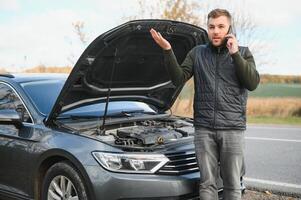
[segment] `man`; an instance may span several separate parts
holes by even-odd
[[[248,48],[239,46],[235,35],[229,33],[231,26],[231,15],[227,10],[221,9],[215,9],[208,14],[207,25],[208,31],[209,43],[205,45],[199,45],[192,49],[187,55],[181,66],[178,64],[169,42],[163,38],[161,34],[153,29],[149,30],[155,41],[164,51],[165,64],[172,80],[173,84],[178,85],[182,84],[194,75],[195,90],[194,101],[194,115],[195,137],[194,141],[195,145],[197,159],[201,175],[200,180],[200,199],[205,200],[218,199],[217,187],[216,183],[218,175],[218,162],[220,162],[220,173],[223,180],[224,188],[224,200],[234,200],[241,199],[240,177],[244,175],[244,131],[246,128],[246,114],[247,90],[252,90],[256,89],[260,79],[256,69],[254,60],[252,55]]]

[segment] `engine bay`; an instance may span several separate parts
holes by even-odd
[[[169,116],[167,117],[163,117],[151,119],[143,119],[132,121],[128,121],[121,123],[114,123],[106,126],[105,132],[100,132],[100,126],[95,127],[95,121],[67,121],[64,123],[64,127],[69,129],[80,134],[95,138],[98,140],[102,141],[114,146],[125,147],[143,148],[150,147],[155,147],[171,143],[185,139],[192,138],[194,133],[194,128],[192,120],[188,118],[173,116]]]
[[[151,120],[139,121],[134,123],[130,126],[121,127],[107,130],[105,136],[100,135],[96,136],[98,139],[103,140],[112,144],[120,146],[135,147],[150,147],[154,146],[163,145],[180,139],[189,137],[194,134],[194,129],[192,123],[179,119],[162,119],[158,120]]]
[[[183,139],[190,137],[194,134],[194,128],[191,120],[187,118],[175,117],[165,117],[163,118],[156,119],[138,120],[133,122],[127,123],[120,123],[108,126],[103,134],[99,134],[93,129],[87,127],[83,128],[81,123],[77,123],[65,124],[72,128],[80,131],[80,134],[88,135],[88,136],[97,138],[97,139],[115,146],[126,147],[151,147],[163,145]]]

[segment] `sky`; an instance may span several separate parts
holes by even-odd
[[[52,66],[69,66],[73,64],[91,41],[104,32],[124,22],[126,17],[136,15],[139,7],[137,0],[0,0],[0,68],[4,68],[8,71],[20,71],[27,68],[31,68],[39,65]],[[233,13],[237,9],[241,10],[249,15],[251,20],[255,23],[262,43],[266,48],[264,58],[268,62],[257,67],[260,74],[301,75],[301,31],[301,1],[295,0],[288,0],[284,1],[274,0],[216,0],[208,6],[213,8],[218,7],[227,9]],[[84,32],[87,38],[87,44],[81,43],[73,28],[72,24],[79,21],[84,22]],[[209,3],[213,1],[207,0]]]

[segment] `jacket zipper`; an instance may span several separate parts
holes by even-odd
[[[216,61],[215,76],[215,98],[214,113],[214,121],[213,128],[216,128],[216,120],[217,104],[217,98],[218,82],[218,72],[219,60],[220,50],[222,49],[218,48],[217,51]]]

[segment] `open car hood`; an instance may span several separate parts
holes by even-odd
[[[107,97],[109,88],[111,88],[110,101],[123,100],[135,100],[145,102],[154,106],[161,112],[168,110],[173,104],[181,90],[183,85],[175,87],[172,83],[164,65],[163,52],[161,48],[154,42],[149,31],[153,28],[158,31],[170,42],[179,63],[182,63],[188,53],[195,45],[207,43],[208,39],[206,31],[199,27],[189,24],[181,22],[166,20],[134,20],[126,23],[106,32],[95,39],[87,48],[80,57],[69,76],[56,101],[52,110],[47,119],[46,123],[53,121],[60,114],[68,110],[97,102],[105,101]]]

